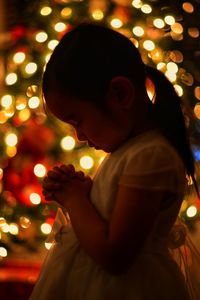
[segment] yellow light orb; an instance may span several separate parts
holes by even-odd
[[[180,23],[176,22],[172,25],[171,24],[171,28],[174,33],[179,35],[183,33],[183,27]]]
[[[17,235],[19,233],[19,229],[17,224],[15,223],[10,223],[9,228],[9,232],[14,235]]]
[[[9,118],[10,118],[14,115],[15,111],[15,110],[14,106],[10,106],[10,107],[4,110],[5,115]]]
[[[141,11],[146,14],[150,14],[152,11],[152,9],[150,5],[146,4],[144,4],[143,6],[142,4]]]
[[[9,225],[6,223],[4,223],[1,227],[1,231],[5,233],[8,233],[9,231]]]
[[[175,22],[175,18],[173,16],[169,15],[167,15],[166,17],[165,15],[164,21],[165,19],[165,23],[169,25],[173,25]]]
[[[92,13],[93,20],[94,19],[98,21],[103,19],[104,18],[104,14],[102,10],[99,9],[95,9]]]
[[[154,26],[160,29],[163,28],[164,28],[165,24],[165,23],[162,19],[158,18],[156,18],[153,22]]]
[[[50,53],[46,55],[45,58],[45,59],[46,64],[49,60],[51,56],[51,53]],[[45,67],[44,65],[44,71],[45,69],[46,65]]]
[[[7,85],[12,85],[16,83],[18,78],[16,73],[10,73],[6,76],[5,81]]]
[[[37,33],[35,37],[36,41],[40,43],[42,43],[46,41],[48,37],[47,33],[43,31],[42,31],[38,33]]]
[[[37,70],[37,64],[33,62],[31,62],[27,64],[25,68],[26,73],[30,75],[35,73]]]
[[[195,87],[194,92],[195,97],[199,100],[200,100],[200,86],[196,86],[198,87]]]
[[[194,108],[194,113],[197,118],[200,119],[200,103],[197,103]]]
[[[142,7],[143,4],[141,0],[133,0],[132,2],[132,6],[138,9]]]
[[[0,180],[2,180],[3,176],[3,170],[4,169],[0,168]],[[0,219],[0,225],[1,223],[1,217]]]
[[[16,101],[16,109],[18,110],[22,110],[26,108],[27,101],[26,100],[23,96],[20,96]]]
[[[28,105],[31,109],[35,109],[35,108],[39,107],[40,103],[40,101],[39,97],[35,96],[31,97],[28,101]]]
[[[61,143],[61,147],[63,150],[67,150],[68,151],[74,149],[75,145],[75,140],[74,138],[70,136],[65,136],[67,137],[62,138],[61,142],[60,145]]]
[[[47,223],[43,223],[40,228],[41,228],[42,233],[47,234],[49,234],[51,232],[52,226],[51,225]]]
[[[88,170],[86,169],[91,169],[93,167],[94,163],[93,159],[92,158],[92,157],[86,155],[82,157],[81,156],[80,163],[80,164],[82,168]]]
[[[0,218],[0,229],[4,224],[5,226],[6,222],[5,218],[1,217]]]
[[[45,176],[47,171],[45,166],[42,164],[36,164],[34,168],[34,173],[37,177],[42,178]]]
[[[63,32],[66,28],[66,24],[62,22],[57,22],[59,23],[56,23],[54,27],[55,31],[59,32]]]
[[[2,96],[1,101],[1,105],[5,108],[9,108],[9,106],[11,106],[13,102],[13,97],[11,95],[7,94],[7,95]]]
[[[169,62],[169,64],[168,62],[166,66],[168,71],[173,73],[177,73],[178,72],[178,68],[177,64],[173,62]]]
[[[110,23],[112,27],[117,29],[121,27],[122,27],[123,24],[121,20],[117,18],[113,18],[115,19],[112,19]]]
[[[38,86],[36,85],[30,85],[27,89],[26,94],[28,97],[32,97],[33,95],[37,93],[38,89]]]
[[[52,8],[48,6],[45,6],[41,8],[40,13],[42,16],[47,16],[51,14],[52,10]]]
[[[51,40],[50,42],[49,40],[48,47],[49,49],[53,51],[58,44],[60,42],[57,40]]]
[[[177,93],[179,97],[183,96],[183,89],[180,85],[176,84],[174,86],[175,90]]]
[[[51,243],[45,242],[45,248],[48,250],[50,250],[51,246],[52,248],[53,243]]]
[[[24,109],[19,112],[19,116],[20,120],[24,122],[28,120],[30,118],[31,114],[29,109],[27,108]]]
[[[166,66],[167,65],[163,62],[161,62],[157,64],[156,68],[159,70],[163,70]]]
[[[13,133],[10,133],[6,135],[5,138],[5,142],[8,146],[12,147],[16,145],[18,141],[17,135]]]
[[[7,257],[7,252],[6,248],[2,247],[0,247],[0,257]]]
[[[17,152],[17,148],[14,146],[10,147],[9,145],[6,149],[6,154],[10,157],[14,157],[15,156]]]
[[[72,13],[72,9],[70,7],[66,7],[62,9],[61,12],[61,16],[65,18],[67,18],[71,17]]]
[[[190,205],[192,206],[189,206],[186,212],[186,214],[187,216],[192,218],[193,217],[197,214],[197,209],[194,205]]]
[[[16,53],[15,53],[13,57],[13,61],[17,64],[21,64],[23,61],[24,63],[24,61],[26,57],[24,52],[18,52]]]
[[[153,41],[149,40],[145,40],[143,43],[144,50],[145,49],[149,51],[151,51],[155,49],[155,45]]]
[[[176,74],[175,73],[168,70],[165,72],[165,76],[172,82],[175,82],[177,78]]]
[[[35,205],[37,205],[41,203],[41,198],[39,194],[35,193],[31,193],[29,198],[31,203]]]
[[[31,223],[31,220],[30,222],[29,218],[22,216],[21,218],[20,216],[19,222],[21,227],[25,229],[29,227],[30,227]]]
[[[144,29],[140,26],[135,26],[132,30],[135,36],[140,37],[142,37],[144,34]]]
[[[8,118],[6,115],[5,111],[1,111],[0,109],[0,124],[2,124],[7,123],[5,122],[9,119]]]

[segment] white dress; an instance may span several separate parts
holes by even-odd
[[[110,219],[115,201],[116,192],[119,184],[140,188],[166,191],[166,198],[161,205],[160,211],[149,236],[136,261],[130,266],[129,270],[121,275],[115,276],[108,273],[93,261],[81,247],[71,225],[66,222],[64,214],[59,209],[52,234],[58,225],[62,225],[62,229],[57,233],[55,242],[49,252],[43,266],[40,276],[32,294],[29,300],[154,300],[186,300],[190,299],[183,276],[179,268],[170,255],[168,249],[169,231],[176,219],[182,200],[185,188],[185,170],[181,161],[175,151],[157,131],[150,131],[132,138],[119,147],[115,152],[109,154],[96,174],[91,192],[91,200],[98,211],[106,220]]]

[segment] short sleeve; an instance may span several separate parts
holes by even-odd
[[[177,154],[174,149],[167,145],[160,145],[156,146],[145,147],[139,150],[128,158],[126,164],[119,182],[119,184],[132,187],[154,190],[166,190],[172,192],[178,193],[182,193],[185,188],[186,180],[185,174],[185,170],[183,164],[181,160]]]

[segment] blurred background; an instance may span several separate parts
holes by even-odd
[[[191,142],[198,174],[200,161],[200,24],[199,20],[200,12],[200,0],[183,1],[179,0],[164,1],[152,0],[70,0],[43,0],[39,1],[27,0],[0,0],[0,294],[1,300],[22,300],[27,299],[37,278],[43,260],[50,246],[45,240],[52,227],[56,210],[55,205],[47,206],[42,196],[40,184],[47,171],[53,166],[62,163],[73,163],[77,169],[82,170],[92,176],[104,157],[104,152],[88,148],[86,144],[78,142],[72,128],[53,118],[46,117],[43,107],[41,93],[41,79],[44,68],[53,50],[62,36],[76,24],[83,21],[94,21],[103,23],[129,37],[139,50],[144,62],[157,68],[163,72],[173,84],[175,89],[185,102],[186,122],[191,135]],[[199,223],[200,211],[200,202],[195,195],[192,183],[188,177],[188,192],[181,208],[180,216],[188,227],[196,247],[200,250],[200,227]],[[151,87],[148,91],[151,98]]]

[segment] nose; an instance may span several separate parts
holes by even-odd
[[[78,140],[81,141],[86,141],[87,139],[85,135],[79,130],[76,129],[76,135]]]

